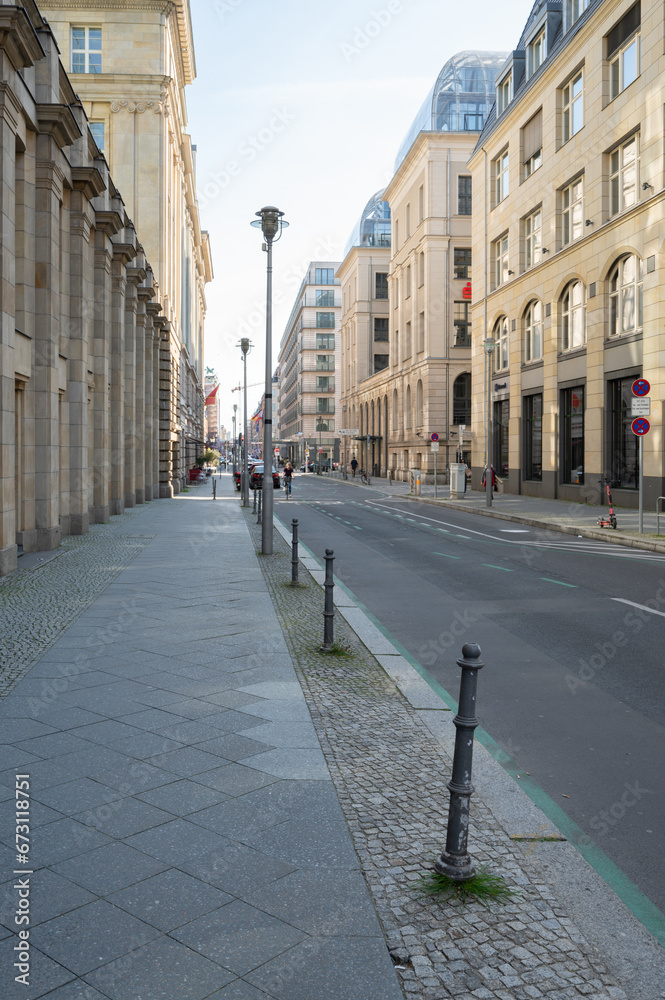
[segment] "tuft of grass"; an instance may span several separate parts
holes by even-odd
[[[349,657],[353,655],[349,650],[338,642],[334,642],[329,648],[319,647],[318,651],[326,655],[330,655],[342,657]]]
[[[457,882],[446,875],[433,870],[426,872],[411,886],[420,897],[431,897],[440,896],[445,900],[449,900],[462,906],[471,901],[478,901],[488,909],[491,902],[503,904],[520,895],[520,891],[509,886],[504,877],[480,867],[471,878],[463,882]]]

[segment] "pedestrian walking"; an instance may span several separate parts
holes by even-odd
[[[284,485],[286,498],[290,500],[292,486],[293,468],[291,465],[290,461],[287,461],[283,472]]]
[[[358,462],[354,455],[351,461],[352,475],[354,477],[355,477],[357,468],[358,466]]]
[[[498,487],[497,485],[495,472],[492,465],[491,467],[490,465],[491,475],[492,490],[498,493]],[[485,467],[483,471],[483,477],[482,475],[481,485],[483,489],[486,487],[487,477],[487,468]]]

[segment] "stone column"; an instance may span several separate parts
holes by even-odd
[[[152,492],[153,500],[160,497],[160,459],[161,455],[160,426],[160,393],[161,375],[160,371],[161,343],[161,327],[157,320],[157,315],[161,310],[161,306],[157,303],[151,303],[148,307],[148,313],[152,320],[152,429],[151,470]]]
[[[143,253],[139,251],[133,268],[129,271],[131,279],[136,285],[136,294],[137,300],[135,334],[136,345],[135,362],[136,379],[135,398],[135,428],[136,458],[134,474],[134,491],[137,505],[145,502],[145,454],[147,442],[147,432],[145,420],[145,348],[146,326],[145,300],[141,285],[146,276]]]
[[[126,308],[127,282],[126,267],[135,254],[135,248],[124,240],[124,229],[113,241],[111,319],[111,391],[110,440],[111,444],[110,467],[111,488],[110,511],[112,515],[122,513],[125,508],[125,473],[126,443],[125,410],[126,402]],[[120,202],[120,215],[124,218],[124,210]],[[133,350],[133,330],[130,330],[130,336]],[[120,199],[114,198],[114,203]]]
[[[144,353],[143,366],[144,380],[143,403],[143,447],[142,480],[144,501],[147,502],[153,499],[153,463],[154,437],[158,430],[154,425],[153,402],[154,397],[153,386],[154,373],[153,356],[154,331],[151,310],[151,300],[155,294],[152,282],[152,270],[147,266],[145,279],[137,290],[143,318],[143,341]]]
[[[14,343],[15,338],[14,237],[15,215],[15,174],[16,120],[19,110],[18,103],[9,90],[1,95],[0,114],[0,212],[2,219],[3,252],[0,259],[0,575],[9,572],[16,567],[17,554],[16,541],[15,478],[15,436],[16,432]]]
[[[174,369],[170,346],[170,322],[163,317],[159,325],[160,334],[159,345],[159,446],[160,450],[159,467],[159,498],[172,498],[174,494],[173,487],[173,443],[176,437],[172,415],[172,392],[177,375]]]

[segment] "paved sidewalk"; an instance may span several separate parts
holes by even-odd
[[[229,476],[222,478],[215,502],[206,483],[171,501],[155,501],[96,529],[73,551],[0,581],[9,629],[22,629],[20,594],[31,593],[30,617],[52,596],[40,660],[28,644],[17,644],[9,693],[0,702],[2,770],[0,777],[0,850],[3,902],[0,911],[0,996],[5,1000],[352,1000],[580,1000],[657,1000],[665,994],[664,951],[480,745],[476,749],[470,849],[476,861],[500,869],[522,894],[503,908],[470,903],[464,910],[418,898],[411,885],[443,845],[454,729],[450,710],[345,593],[336,588],[336,638],[347,655],[327,657],[318,652],[322,623],[321,572],[315,560],[305,555],[302,588],[289,587],[290,553],[278,530],[273,558],[256,557],[260,536],[252,513],[241,510]],[[30,865],[16,862],[14,787],[16,773],[30,774]],[[16,913],[27,905],[18,886],[29,879],[30,987],[15,982]],[[71,565],[85,549],[86,585],[77,589]],[[91,577],[96,551],[105,589],[95,588]],[[59,600],[69,598],[58,622]]]
[[[53,1000],[266,1000],[325,1000],[400,1000],[402,993],[241,512],[227,479],[227,497],[211,502],[208,485],[113,521],[128,546],[136,533],[154,536],[116,577],[63,634],[0,704],[3,753],[0,853],[4,886],[0,934],[0,996],[4,999],[49,997]],[[29,986],[13,981],[20,879],[28,879],[30,891]],[[16,863],[14,789],[16,773],[30,774],[30,864]],[[39,569],[45,592],[58,587],[58,559]],[[4,592],[16,590],[9,578]]]
[[[578,533],[584,536],[609,542],[661,552],[665,552],[665,513],[660,520],[661,535],[657,534],[658,524],[655,510],[645,510],[643,514],[643,534],[639,535],[639,511],[632,508],[614,507],[619,526],[616,530],[600,528],[597,523],[599,517],[607,515],[608,507],[589,504],[503,493],[493,493],[492,507],[487,509],[485,492],[468,490],[463,499],[451,500],[449,486],[438,486],[436,500],[433,485],[423,485],[418,499],[411,493],[409,483],[372,477],[370,488],[351,477],[345,480],[335,474],[335,481],[345,482],[354,488],[377,490],[390,496],[416,499],[442,506],[531,525],[542,529],[568,533]]]

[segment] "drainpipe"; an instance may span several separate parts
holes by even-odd
[[[488,231],[487,192],[487,152],[485,147],[481,147],[484,155],[484,280],[483,301],[484,305],[483,334],[483,340],[487,335],[487,305],[488,283],[488,245],[487,241]],[[485,464],[487,467],[489,476],[489,443],[487,435],[487,430],[486,421],[482,420],[485,426],[484,435]],[[487,379],[485,399],[490,399],[490,407],[491,405],[490,393],[491,387],[491,361],[487,366]],[[485,357],[483,353],[483,361]]]

